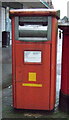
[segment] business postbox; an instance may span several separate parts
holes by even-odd
[[[30,109],[47,110],[51,110],[54,108],[55,102],[56,84],[56,54],[57,36],[57,19],[59,18],[58,13],[58,12],[54,10],[40,9],[20,9],[18,10],[10,10],[10,14],[12,21],[12,71],[13,95],[13,104],[14,108],[21,109]]]
[[[59,23],[59,27],[62,31],[63,29],[63,37],[62,52],[62,64],[61,79],[61,88],[59,98],[59,106],[61,110],[65,112],[69,112],[69,55],[68,57],[69,51],[69,23],[61,23],[60,25]]]

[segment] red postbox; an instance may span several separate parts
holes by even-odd
[[[10,10],[10,14],[12,21],[12,72],[13,94],[13,104],[14,108],[21,109],[28,109],[47,110],[53,110],[53,109],[55,105],[55,101],[56,85],[56,54],[57,36],[57,27],[58,29],[57,22],[58,17],[59,19],[58,12],[54,10],[40,9],[20,9],[18,10]]]
[[[62,111],[66,111],[69,112],[69,54],[68,56],[69,52],[69,24],[65,23],[66,24],[59,24],[59,28],[63,30],[63,37],[62,52],[62,65],[61,80],[61,88],[60,93],[59,106]]]

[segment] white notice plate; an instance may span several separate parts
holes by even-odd
[[[41,51],[24,51],[24,62],[28,62],[37,63],[41,63]]]

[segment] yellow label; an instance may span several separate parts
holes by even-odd
[[[27,83],[23,83],[22,86],[26,86],[33,87],[42,87],[42,84],[35,84]]]
[[[29,81],[36,81],[36,73],[32,72],[29,72]]]

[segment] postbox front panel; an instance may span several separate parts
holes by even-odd
[[[36,43],[17,44],[16,47],[16,97],[15,95],[16,99],[16,106],[17,108],[28,109],[45,109],[49,110],[49,106],[50,92],[50,51],[51,49],[50,44],[37,43],[35,42]]]

